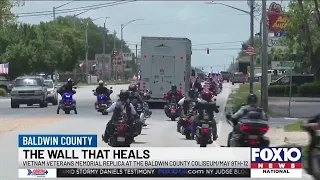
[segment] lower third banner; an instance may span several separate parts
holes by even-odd
[[[57,168],[57,178],[63,178],[80,177],[84,178],[105,177],[240,177],[250,177],[250,168],[208,168],[204,169],[188,168],[176,168],[142,169],[109,169],[75,168]]]

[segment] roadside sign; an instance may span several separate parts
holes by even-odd
[[[282,45],[280,41],[281,37],[268,37],[267,41],[268,43],[267,42],[268,46],[267,49],[269,54],[270,54],[272,49],[279,49],[283,52],[289,49],[287,48],[289,47]]]
[[[289,70],[293,68],[294,67],[299,67],[301,66],[301,62],[287,61],[272,61],[271,64],[272,67],[271,68],[275,70]]]

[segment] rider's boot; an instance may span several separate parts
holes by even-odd
[[[77,109],[75,107],[74,112],[76,114],[78,114]]]
[[[59,105],[57,109],[57,114],[59,114],[60,109]]]

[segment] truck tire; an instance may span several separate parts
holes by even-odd
[[[14,103],[11,99],[11,108],[15,109],[13,108],[19,108],[20,105],[16,103]]]
[[[47,102],[45,101],[43,101],[39,103],[39,107],[42,108],[47,107]]]

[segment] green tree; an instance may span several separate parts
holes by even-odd
[[[320,79],[320,70],[319,72],[320,64],[319,60],[320,52],[320,29],[318,4],[317,0],[309,0],[302,2],[302,0],[290,2],[288,13],[290,18],[290,22],[286,25],[285,29],[287,36],[283,41],[289,48],[287,54],[291,54],[295,52],[298,60],[302,62],[305,69],[311,66],[311,71],[315,76],[315,78],[318,82]]]

